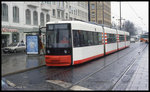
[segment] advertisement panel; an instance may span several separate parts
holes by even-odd
[[[27,54],[38,54],[39,50],[38,41],[38,35],[26,35],[26,45],[27,47],[26,48]]]

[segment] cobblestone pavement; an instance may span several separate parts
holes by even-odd
[[[149,60],[148,55],[149,48],[148,47],[143,51],[145,52],[141,55],[143,56],[138,59],[139,60],[139,64],[138,68],[134,74],[126,90],[149,90],[148,86],[149,88],[149,81],[148,74],[149,76],[148,71],[149,64],[148,60],[149,62],[148,58]]]

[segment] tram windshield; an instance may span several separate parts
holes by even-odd
[[[148,38],[148,35],[141,35],[141,38]]]
[[[66,48],[71,47],[71,36],[70,32],[71,34],[69,24],[49,24],[47,25],[46,34],[46,47],[49,48]]]

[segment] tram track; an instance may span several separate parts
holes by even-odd
[[[130,54],[134,53],[136,53],[132,51],[135,51],[133,50],[140,51],[137,49],[143,47],[143,45],[140,46],[140,47],[132,49],[129,51],[124,55],[123,55],[109,64],[101,68],[96,71],[81,79],[68,88],[69,89],[70,89],[74,86],[78,84],[84,80],[87,79],[93,75],[103,70],[104,68],[108,67],[114,63],[118,60],[122,58],[123,57],[127,56],[129,52]],[[136,60],[134,57],[136,55],[132,56],[133,59],[129,62],[132,62]],[[108,90],[112,89],[114,89],[112,88],[117,84],[116,82],[113,86],[113,87],[112,87]],[[126,70],[131,67],[129,66]],[[145,45],[144,50],[146,47]],[[125,71],[123,74],[126,73]],[[144,49],[140,50],[143,51],[143,50]],[[119,81],[118,79],[117,83]],[[132,53],[130,53],[130,52],[131,52]],[[138,56],[138,53],[137,54]],[[122,76],[121,75],[121,77],[122,77]],[[120,77],[119,78],[120,80]]]
[[[53,76],[56,76],[61,73],[63,74],[63,72],[67,72],[67,71],[70,71],[72,69],[72,67],[76,67],[76,66],[68,66],[67,68],[66,67],[64,68],[63,67],[48,67],[54,69],[53,74],[50,75],[49,77],[51,77],[52,78]],[[135,50],[136,48],[130,50],[127,53],[128,53]],[[58,69],[55,68],[63,68],[62,70],[58,71]],[[117,59],[114,58],[110,60],[116,61]],[[121,53],[119,51],[113,54]],[[123,55],[119,58],[124,57],[125,55]],[[109,55],[106,56],[107,59],[107,56],[109,56]],[[43,67],[46,67],[46,66],[43,66]],[[104,68],[107,66],[103,67]],[[113,64],[114,62],[112,62]],[[126,54],[126,55],[128,55]],[[93,62],[95,62],[93,61]],[[77,66],[78,67],[78,65]],[[124,49],[125,50],[125,49]],[[123,51],[123,50],[122,50]],[[111,54],[110,54],[111,55]],[[105,58],[105,57],[104,57]],[[90,63],[90,62],[89,63]],[[80,67],[80,66],[79,66]]]
[[[133,66],[136,62],[135,63],[137,56],[138,58],[139,54],[138,52],[135,56],[135,58],[133,58],[131,62],[133,62],[130,66],[129,65],[121,75],[117,81],[109,90],[113,90],[117,84],[121,81],[124,76],[131,68],[132,66],[133,68]],[[147,46],[147,45],[141,49],[140,52],[144,51],[144,50]]]

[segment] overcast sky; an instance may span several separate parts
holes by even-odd
[[[143,1],[138,1],[132,2],[134,1],[130,2],[132,1],[122,1],[121,4],[121,17],[126,20],[130,20],[132,22],[137,26],[141,27],[144,31],[149,31],[148,28],[148,23],[149,19],[148,14],[148,0],[147,2],[145,1],[141,2]],[[111,4],[111,10],[112,18],[113,16],[115,17],[113,18],[112,19],[113,22],[114,20],[117,24],[117,20],[115,20],[120,18],[120,2],[112,1]],[[121,21],[124,22],[124,20]]]

